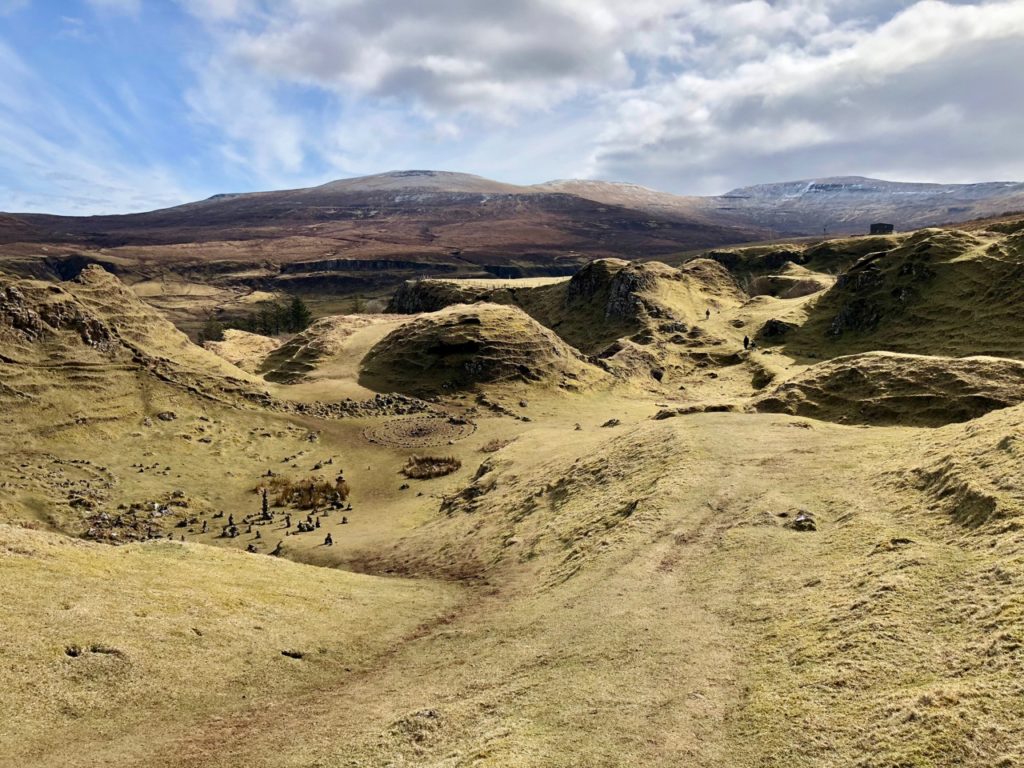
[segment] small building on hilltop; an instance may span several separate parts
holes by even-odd
[[[893,234],[895,228],[893,224],[883,223],[873,223],[870,228],[870,235],[884,235]]]

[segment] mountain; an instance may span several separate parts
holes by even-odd
[[[770,227],[783,235],[848,234],[864,233],[875,222],[893,223],[900,231],[999,215],[1011,211],[1024,210],[1024,183],[1004,182],[947,185],[924,183],[904,183],[852,176],[816,179],[759,185],[735,189],[716,199],[719,221],[731,220]]]
[[[320,257],[415,259],[450,263],[453,257],[480,267],[509,265],[519,259],[540,268],[569,253],[596,255],[654,255],[760,237],[764,232],[735,223],[719,224],[704,217],[675,215],[661,218],[625,199],[616,203],[553,188],[513,186],[466,174],[432,171],[401,171],[336,181],[316,187],[282,191],[217,195],[202,201],[151,212],[117,216],[65,217],[21,213],[0,229],[0,242],[64,242],[106,247],[166,245],[183,243],[297,237],[334,240],[334,248],[315,250]],[[307,248],[277,248],[281,261],[302,260],[310,255]]]
[[[567,276],[595,258],[654,259],[733,244],[789,237],[866,233],[873,222],[892,222],[899,231],[1024,209],[1024,184],[998,183],[963,185],[906,184],[855,177],[840,177],[746,187],[715,197],[678,196],[632,184],[567,179],[529,186],[507,184],[468,174],[428,170],[408,170],[334,181],[312,188],[250,193],[229,193],[162,210],[126,215],[71,217],[36,214],[0,214],[0,269],[26,277],[69,279],[90,263],[101,263],[187,330],[195,330],[210,312],[229,309],[259,292],[305,293],[333,312],[344,308],[352,296],[382,297],[407,279],[427,277]]]

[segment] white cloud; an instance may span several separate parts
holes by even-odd
[[[199,27],[182,48],[195,81],[182,95],[183,106],[197,128],[195,138],[221,150],[224,178],[247,181],[254,188],[297,185],[338,176],[406,167],[446,167],[522,182],[575,174],[635,182],[679,192],[711,193],[748,183],[812,176],[854,174],[948,181],[1024,177],[1018,136],[1024,135],[1024,111],[1016,96],[1024,90],[1024,0],[429,0],[177,0]],[[0,79],[0,119],[30,134],[26,103],[37,99],[0,46],[0,67],[17,77]],[[137,0],[87,0],[131,12]],[[103,157],[98,135],[91,151]]]
[[[217,128],[224,136],[222,151],[225,159],[237,165],[249,167],[255,177],[295,173],[301,170],[305,154],[305,128],[300,118],[278,107],[272,88],[251,77],[231,61],[213,60],[204,65],[198,86],[185,94],[185,99],[196,120]]]
[[[605,130],[592,154],[591,167],[597,175],[630,176],[650,184],[710,192],[727,179],[734,183],[831,174],[873,172],[918,178],[941,177],[953,180],[1024,173],[1017,137],[1024,133],[1024,110],[1006,97],[1024,87],[1024,3],[1016,1],[958,5],[928,0],[916,3],[881,25],[865,26],[854,23],[820,23],[801,45],[753,46],[750,51],[732,49],[727,66],[719,60],[706,64],[699,56],[689,69],[663,82],[617,94]],[[748,10],[770,30],[775,29],[762,8]],[[712,43],[706,55],[720,57],[723,50]],[[977,142],[979,130],[989,134],[986,142]],[[771,11],[786,14],[794,9],[781,6]]]
[[[1024,52],[1024,2],[841,0],[511,0],[501,3],[456,0],[290,0],[265,6],[246,0],[183,0],[218,38],[218,50],[199,90],[216,94],[202,111],[214,122],[220,119],[236,150],[262,167],[298,168],[301,157],[347,158],[346,167],[359,164],[352,136],[375,158],[389,155],[374,137],[390,135],[384,123],[414,132],[407,141],[425,151],[437,140],[483,146],[490,130],[519,130],[521,145],[565,146],[532,130],[539,114],[563,115],[566,134],[578,135],[569,122],[602,126],[577,151],[576,165],[594,174],[706,193],[715,184],[769,178],[774,172],[820,175],[830,169],[860,171],[859,159],[870,157],[872,167],[914,174],[943,171],[941,163],[915,169],[903,146],[926,128],[929,141],[961,146],[969,129],[949,116],[981,116],[991,132],[1021,124],[1021,109],[1006,99],[989,99],[979,106],[977,91],[995,94],[1001,65],[1024,69],[1024,53],[1015,57],[999,44],[1012,41]],[[313,140],[308,121],[298,125],[274,94],[297,86],[333,95],[339,105],[335,126],[322,114]],[[251,97],[252,109],[225,108],[220,118],[211,105],[222,97],[226,70]],[[975,152],[949,174],[960,174],[972,162],[981,176],[992,173],[991,162]],[[882,164],[876,146],[891,146],[892,162]],[[351,124],[352,114],[374,128],[374,136]],[[403,159],[410,153],[397,148],[390,156]],[[941,88],[943,76],[957,88]],[[246,140],[255,131],[260,142]]]

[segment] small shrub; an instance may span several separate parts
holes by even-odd
[[[410,457],[405,467],[401,470],[404,475],[412,479],[427,479],[445,476],[457,471],[461,466],[461,461],[453,457],[443,457],[415,456]]]
[[[481,447],[480,451],[486,453],[493,453],[498,451],[512,443],[513,439],[504,439],[496,438],[491,440]]]

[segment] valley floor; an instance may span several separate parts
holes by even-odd
[[[1021,600],[1009,586],[1023,576],[1020,559],[983,544],[928,503],[897,468],[929,438],[925,430],[847,427],[785,416],[717,413],[650,421],[655,404],[632,399],[575,402],[530,402],[531,423],[481,418],[479,433],[449,448],[464,461],[457,476],[399,487],[402,450],[368,443],[355,422],[321,422],[318,443],[303,442],[307,426],[269,416],[259,423],[281,439],[253,438],[227,415],[208,416],[216,459],[169,458],[175,481],[130,472],[131,458],[176,440],[169,433],[129,451],[133,437],[113,434],[105,471],[117,479],[113,498],[137,498],[175,484],[238,517],[257,502],[249,487],[265,467],[278,467],[288,438],[310,447],[302,462],[337,455],[354,490],[350,524],[328,523],[339,544],[326,549],[317,534],[288,537],[288,556],[319,568],[209,546],[239,544],[210,534],[111,548],[17,527],[3,526],[0,556],[5,665],[13,674],[3,696],[2,762],[11,765],[283,766],[654,765],[1011,765],[1020,750],[1021,686],[1007,670],[1020,628]],[[494,477],[473,504],[438,512],[439,498]],[[14,455],[52,477],[55,446],[33,454],[27,445]],[[86,445],[64,436],[63,461],[86,455]],[[802,510],[814,516],[816,532],[787,527]],[[515,441],[491,455],[478,450],[498,435]],[[621,419],[618,427],[599,427],[605,415]],[[482,461],[493,467],[474,482]]]
[[[869,336],[833,337],[803,328],[835,324],[815,308],[845,306],[841,290],[869,290],[872,302],[896,295],[877,286],[909,275],[898,260],[879,278],[834,281],[791,268],[782,276],[803,286],[792,298],[749,296],[718,264],[699,260],[683,268],[600,262],[567,280],[420,314],[326,318],[279,347],[235,338],[216,356],[187,338],[98,267],[62,285],[0,277],[0,681],[0,767],[256,768],[479,767],[926,768],[1024,766],[1024,526],[1024,366],[1012,356],[946,357],[940,332],[927,337],[934,356],[865,352]],[[990,242],[941,234],[894,244],[893,258],[918,263],[955,242],[988,260]],[[798,342],[744,350],[744,338],[773,325]],[[418,457],[451,474],[420,480],[407,466]],[[981,330],[967,325],[956,351],[977,354]],[[468,372],[491,379],[459,387],[444,377]],[[406,395],[375,394],[390,380]],[[965,285],[956,272],[941,297]]]

